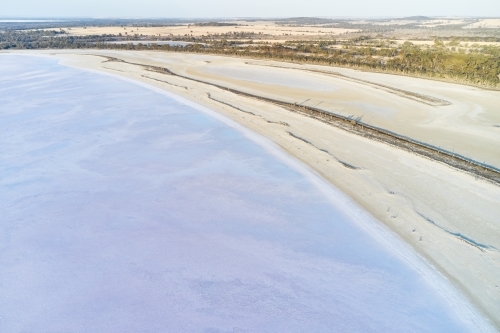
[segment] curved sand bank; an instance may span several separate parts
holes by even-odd
[[[499,326],[500,294],[498,283],[500,272],[499,262],[500,236],[498,216],[500,216],[500,188],[443,165],[384,144],[362,138],[309,118],[289,112],[277,106],[245,98],[205,85],[146,71],[139,67],[125,64],[104,62],[102,58],[85,55],[71,55],[76,51],[68,51],[64,56],[72,65],[121,75],[171,91],[215,110],[270,139],[307,164],[360,204],[373,215],[396,232],[441,271]],[[475,133],[467,138],[473,147],[489,146],[478,142],[480,129],[494,129],[497,115],[490,109],[474,114],[473,109],[466,109],[471,101],[462,99],[454,88],[469,89],[479,96],[496,93],[472,88],[423,80],[351,71],[349,75],[369,75],[369,80],[389,86],[388,77],[397,82],[396,87],[411,91],[412,86],[419,94],[429,94],[434,91],[443,91],[432,95],[451,102],[463,106],[461,115],[455,121],[453,113],[402,97],[396,103],[422,104],[421,108],[430,107],[426,116],[415,116],[407,128],[400,126],[405,117],[394,116],[390,122],[376,124],[387,126],[396,123],[397,132],[408,135],[419,132],[413,123],[424,125],[427,118],[429,125],[426,133],[435,134],[430,128],[439,128],[439,122],[456,124],[444,131],[460,137],[458,129],[465,128],[468,119],[472,126],[463,133]],[[164,65],[173,70],[224,82],[220,77],[210,78],[213,73],[204,73],[195,67],[224,61],[230,67],[230,58],[146,52],[107,52],[87,50],[79,53],[101,54],[152,65]],[[272,90],[270,85],[263,86],[228,78],[226,82],[241,88],[257,90],[273,96],[284,97],[292,87]],[[310,91],[294,92],[290,99],[309,96]],[[351,103],[357,103],[362,95],[352,94]],[[302,75],[304,71],[290,70],[287,75]],[[373,89],[372,95],[378,96],[378,89],[364,87],[358,91]],[[495,156],[487,148],[480,156]],[[395,97],[394,93],[384,92],[389,100]],[[285,70],[276,68],[259,66],[268,70]],[[438,140],[443,134],[439,131],[435,135]],[[371,106],[372,99],[362,102]],[[353,81],[346,85],[357,85]]]
[[[497,102],[500,98],[500,92],[460,85],[401,76],[365,72],[348,69],[323,66],[302,65],[247,59],[171,53],[167,57],[162,52],[130,52],[110,51],[105,54],[121,54],[123,59],[127,61],[168,67],[176,73],[254,94],[298,104],[319,107],[328,111],[362,118],[364,122],[455,152],[478,161],[500,168],[500,114],[497,110]],[[414,95],[404,94],[404,92],[414,93]]]

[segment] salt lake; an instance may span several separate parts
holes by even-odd
[[[56,58],[0,54],[0,332],[434,332],[474,332],[489,329],[480,316],[443,279],[369,215],[334,188],[266,140],[207,109],[154,88],[113,77],[62,66]]]

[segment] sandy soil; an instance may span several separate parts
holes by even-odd
[[[469,47],[474,44],[480,45],[493,46],[500,46],[500,42],[494,42],[474,41],[465,42],[461,41],[460,44],[455,47]],[[403,44],[404,42],[408,41],[415,45],[431,45],[431,46],[435,44],[433,40],[416,40],[406,39],[403,39],[399,40],[393,40],[399,44]],[[444,41],[445,45],[449,43],[448,41]]]
[[[497,111],[496,101],[500,100],[500,92],[420,79],[364,72],[347,69],[317,66],[284,64],[275,62],[239,59],[234,58],[173,54],[165,59],[162,53],[148,53],[147,59],[157,65],[166,65],[177,73],[262,96],[319,108],[344,115],[351,115],[362,118],[365,122],[465,156],[500,168],[500,126],[500,115]],[[417,93],[432,98],[443,101],[442,105],[429,104],[424,100],[419,101],[369,83],[370,82]],[[144,60],[143,56],[134,57],[135,53],[130,53],[132,61]],[[339,73],[345,76],[332,76],[327,73]],[[326,72],[326,73],[308,72],[307,69]],[[288,67],[292,69],[279,68],[270,66]],[[363,81],[353,81],[348,78],[358,79]]]
[[[440,107],[427,105],[371,86],[329,76],[292,69],[275,68],[268,65],[291,66],[275,62],[259,61],[257,65],[246,65],[245,60],[223,57],[147,52],[85,51],[55,51],[68,65],[106,72],[147,83],[175,93],[208,107],[236,121],[273,141],[347,194],[407,242],[441,272],[479,308],[500,329],[500,243],[500,187],[433,161],[387,145],[360,137],[307,117],[287,111],[278,106],[236,95],[211,86],[172,76],[146,71],[142,67],[125,63],[107,62],[101,57],[89,54],[113,56],[131,62],[167,67],[172,71],[272,97],[313,104],[321,102],[327,107],[337,111],[371,118],[371,123],[435,144],[447,142],[462,153],[482,155],[490,163],[500,166],[499,147],[500,128],[492,126],[500,123],[500,116],[494,107],[500,93],[471,87],[419,79],[317,66],[292,66],[297,67],[336,71],[354,78],[366,80],[436,97],[449,101],[450,105]],[[314,81],[313,89],[300,86],[310,84],[308,80]],[[243,75],[254,72],[252,81]]]
[[[187,34],[195,36],[222,34],[233,32],[237,33],[241,32],[261,34],[274,36],[295,35],[313,36],[320,35],[336,35],[348,32],[354,32],[358,31],[357,29],[305,27],[286,27],[278,26],[270,22],[253,24],[249,22],[242,22],[239,24],[246,24],[235,26],[207,26],[185,25],[161,27],[121,27],[117,26],[111,27],[95,27],[63,29],[71,35],[79,36],[90,35],[115,34],[116,35],[120,33],[130,35],[140,34],[150,36],[168,36],[172,35],[177,36],[183,36]]]
[[[483,19],[471,24],[463,28],[466,28],[470,29],[477,28],[500,28],[500,19]]]
[[[419,21],[411,20],[389,20],[391,21],[379,22],[373,22],[374,25],[405,25],[418,22]]]
[[[424,21],[418,26],[425,27],[433,27],[449,25],[462,24],[466,23],[467,21],[460,19],[446,19],[438,20],[440,19],[436,20],[432,20]]]
[[[391,20],[381,22],[365,20],[357,21],[351,21],[351,23],[356,24],[362,24],[385,25],[402,25],[413,24],[417,23],[420,27],[433,27],[446,25],[459,24],[463,24],[468,22],[462,19],[436,19],[421,21],[408,19],[406,20],[397,19]]]

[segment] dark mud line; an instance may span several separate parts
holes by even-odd
[[[246,111],[239,108],[233,105],[223,101],[213,98],[210,93],[207,93],[208,98],[212,100],[230,107],[235,109],[241,112],[242,112],[255,116],[260,117],[260,115],[257,115],[249,111]]]
[[[142,77],[153,80],[164,83],[174,86],[186,89],[187,90],[188,88],[184,86],[177,85],[163,80],[161,80],[144,75],[141,75],[141,77]]]
[[[461,233],[457,232],[453,232],[444,228],[439,225],[434,221],[421,213],[417,211],[416,212],[416,213],[428,222],[445,232],[451,235],[456,237],[462,241],[478,249],[483,252],[485,252],[485,250],[498,250],[494,247],[479,243],[468,237],[461,234]]]
[[[339,159],[332,154],[327,150],[320,148],[314,145],[314,144],[307,140],[294,134],[291,132],[287,131],[288,134],[293,137],[304,142],[321,151],[326,153],[334,158],[334,159],[345,167],[350,169],[357,170],[361,169],[361,168],[354,166]]]

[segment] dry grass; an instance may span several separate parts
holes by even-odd
[[[500,28],[500,19],[482,19],[477,22],[467,25],[465,28],[471,29],[476,28]]]
[[[107,27],[63,28],[68,34],[76,36],[95,35],[110,34],[117,35],[120,33],[130,35],[140,34],[150,36],[183,36],[187,34],[194,36],[221,34],[225,34],[233,32],[239,33],[243,32],[275,36],[288,36],[292,35],[299,36],[317,36],[336,35],[343,34],[347,32],[357,32],[357,29],[332,28],[314,27],[288,27],[278,26],[270,22],[263,23],[257,22],[238,22],[244,25],[226,26],[207,26],[185,25],[158,27],[125,27],[115,26]]]

